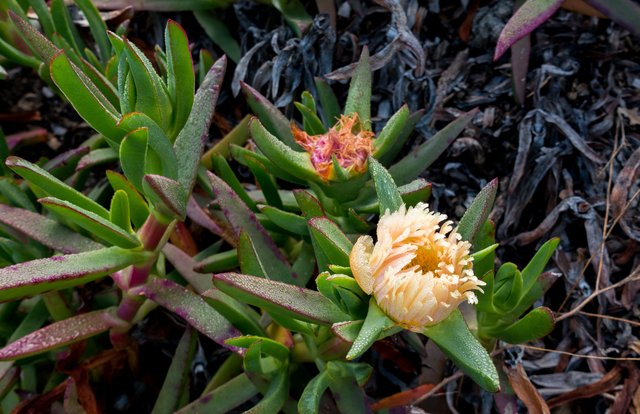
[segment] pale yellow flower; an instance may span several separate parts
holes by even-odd
[[[350,264],[354,276],[363,291],[374,296],[380,308],[399,325],[414,332],[423,332],[424,328],[441,322],[465,300],[473,304],[478,302],[473,291],[485,284],[474,275],[470,253],[471,243],[462,240],[460,235],[444,214],[428,211],[428,204],[421,203],[407,209],[404,205],[396,212],[383,214],[377,226],[377,243],[369,236],[362,236],[356,242],[350,255]]]

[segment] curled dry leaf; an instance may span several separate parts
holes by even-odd
[[[514,367],[506,367],[505,370],[510,383],[514,391],[518,397],[528,409],[529,413],[544,414],[550,414],[550,410],[546,402],[542,397],[536,388],[529,379],[521,363],[517,363]]]

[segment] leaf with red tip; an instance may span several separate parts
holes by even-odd
[[[111,247],[77,254],[58,256],[21,263],[0,269],[0,301],[5,301],[17,298],[34,295],[52,290],[58,290],[79,285],[85,284],[133,264],[144,262],[152,257],[152,253],[148,252],[127,250],[117,247]]]
[[[0,360],[12,360],[19,359],[44,352],[77,342],[104,332],[111,328],[111,324],[112,318],[110,314],[114,308],[109,308],[101,310],[85,313],[53,323],[21,338],[9,344],[0,350]]]
[[[345,314],[330,301],[318,292],[280,282],[265,279],[253,276],[234,273],[222,273],[214,275],[214,284],[222,291],[246,303],[296,319],[308,322],[327,325],[342,321],[349,320],[349,316]]]
[[[494,56],[494,60],[499,59],[512,45],[525,36],[530,33],[553,15],[561,6],[564,0],[527,0],[513,15],[506,24],[499,36]]]
[[[57,222],[42,215],[23,209],[0,204],[0,222],[23,233],[29,237],[43,244],[48,247],[66,254],[94,250],[104,247],[104,246],[70,230]]]
[[[153,200],[155,206],[162,213],[166,215],[171,216],[180,220],[184,220],[186,213],[186,208],[187,196],[184,188],[179,182],[159,175],[149,174],[144,176],[143,183],[143,187],[145,194]]]
[[[239,349],[227,345],[225,340],[242,335],[235,327],[234,327],[220,314],[213,308],[206,303],[203,298],[181,286],[167,279],[155,279],[140,288],[139,293],[186,320],[189,324],[200,332],[219,344],[234,351]]]
[[[57,47],[48,39],[38,31],[28,22],[10,10],[8,10],[8,14],[11,20],[12,20],[20,35],[25,41],[31,50],[44,62],[48,62],[61,50]]]

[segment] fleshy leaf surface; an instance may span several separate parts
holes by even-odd
[[[109,314],[113,311],[113,308],[109,308],[77,315],[67,319],[50,324],[9,344],[0,350],[0,360],[7,360],[18,359],[44,352],[94,336],[106,331],[111,328],[111,322],[112,318]]]
[[[170,280],[166,279],[155,279],[150,282],[140,287],[139,293],[186,320],[191,326],[217,343],[234,351],[239,351],[234,347],[226,345],[225,340],[242,335],[239,331],[229,323],[226,319],[210,306],[199,296]]]
[[[219,289],[237,299],[250,304],[304,321],[319,324],[330,324],[347,320],[349,316],[340,311],[336,306],[318,292],[284,283],[252,276],[235,273],[223,273],[214,275],[214,283]]]
[[[46,291],[62,289],[87,283],[130,265],[143,262],[151,258],[152,254],[148,252],[127,250],[117,247],[111,247],[82,253],[39,259],[13,265],[0,269],[0,302],[26,296],[32,296]]]

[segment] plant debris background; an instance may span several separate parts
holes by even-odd
[[[505,393],[498,394],[492,409],[492,397],[467,381],[454,380],[430,390],[420,384],[437,384],[454,372],[437,349],[427,343],[424,353],[414,352],[402,334],[380,342],[365,357],[375,368],[366,390],[374,400],[414,388],[413,397],[430,397],[416,405],[430,412],[492,412],[535,407],[539,402],[535,388],[552,408],[561,405],[570,412],[622,413],[640,409],[638,362],[620,359],[638,357],[640,239],[639,187],[640,161],[640,42],[614,23],[562,11],[533,33],[525,105],[517,105],[513,98],[509,56],[491,61],[497,36],[514,8],[511,1],[472,1],[466,7],[458,2],[377,0],[379,1],[336,1],[335,28],[329,15],[317,15],[310,29],[299,39],[274,8],[242,0],[220,13],[242,46],[242,58],[237,65],[230,64],[217,110],[211,145],[228,131],[249,111],[238,92],[241,80],[261,91],[288,115],[294,118],[293,103],[304,89],[314,90],[313,79],[316,75],[329,80],[340,98],[345,96],[350,72],[364,45],[369,46],[374,72],[372,112],[376,130],[402,105],[425,112],[407,151],[463,112],[479,106],[480,113],[444,155],[423,176],[433,184],[432,207],[458,220],[479,190],[495,176],[500,180],[499,196],[492,214],[497,230],[499,260],[525,265],[539,245],[553,236],[562,239],[546,277],[558,279],[544,298],[544,305],[557,312],[559,324],[551,335],[528,346],[500,349],[496,353],[505,363],[505,373],[521,400]],[[91,129],[32,72],[15,68],[8,79],[0,82],[0,119],[11,143],[24,146],[16,152],[32,161],[74,148],[91,134]],[[93,384],[105,412],[150,412],[179,338],[181,322],[158,310],[133,332],[140,345],[140,367],[133,372],[122,370],[110,377],[119,386],[105,389]],[[185,27],[196,52],[202,47],[221,54],[189,13],[137,13],[131,22],[128,36],[149,53],[162,42],[166,18],[175,19]],[[220,352],[204,339],[193,369],[194,397],[220,362]],[[306,2],[308,12],[316,13],[315,4]]]

